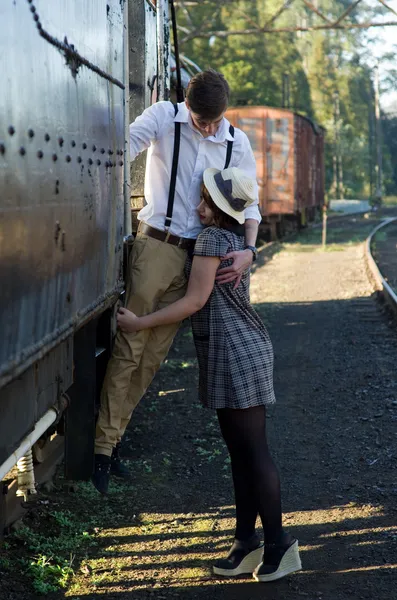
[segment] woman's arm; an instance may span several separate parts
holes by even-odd
[[[142,317],[138,317],[130,311],[124,308],[120,308],[117,317],[117,321],[120,328],[126,332],[133,332],[145,329],[178,322],[193,314],[202,308],[208,300],[213,288],[217,269],[220,263],[220,257],[198,256],[194,256],[193,262],[186,295],[182,298],[166,307],[148,315]]]

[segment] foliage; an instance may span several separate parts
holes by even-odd
[[[71,577],[74,573],[73,566],[77,552],[97,543],[94,536],[86,530],[93,526],[94,520],[81,521],[69,511],[58,510],[47,514],[48,526],[45,534],[25,525],[16,531],[11,539],[15,545],[22,544],[25,551],[25,556],[19,559],[21,564],[30,576],[34,590],[41,595],[46,595],[59,589],[67,587]]]
[[[340,102],[340,116],[337,125],[340,131],[340,150],[343,168],[343,184],[345,197],[368,196],[374,187],[375,157],[374,99],[372,61],[366,35],[361,29],[282,33],[275,33],[221,37],[215,35],[209,39],[196,37],[183,44],[182,51],[203,68],[212,67],[224,73],[230,84],[232,93],[231,105],[260,105],[283,106],[283,80],[288,72],[290,88],[289,106],[294,110],[314,119],[327,129],[326,162],[326,191],[332,194],[335,117],[334,93],[338,90]],[[198,3],[187,10],[185,6],[178,9],[177,17],[181,30],[234,31],[266,25],[282,4],[279,0],[231,0],[230,2]],[[397,172],[396,121],[384,118],[384,131],[383,162],[385,191],[390,194],[397,192]],[[291,8],[280,14],[276,21],[277,27],[288,27],[296,25],[314,26],[322,20],[299,0]],[[388,12],[380,3],[376,6],[364,1],[349,16],[350,21],[362,21]],[[327,18],[335,20],[351,4],[350,0],[322,0],[321,11]],[[397,83],[397,72],[390,72],[386,84],[389,88]]]

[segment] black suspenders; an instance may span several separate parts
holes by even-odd
[[[172,218],[174,201],[176,181],[178,161],[179,156],[180,140],[180,122],[175,122],[175,132],[174,143],[173,158],[171,174],[169,194],[168,199],[167,212],[165,222],[165,227],[168,228],[170,227]],[[176,103],[174,106],[175,116],[177,115],[178,110],[178,106]]]
[[[229,165],[232,153],[233,143],[232,139],[227,142],[227,146],[226,159],[224,169],[227,169]],[[229,133],[230,133],[233,138],[234,136],[234,129],[233,125],[230,125],[229,129]]]
[[[178,162],[179,158],[180,140],[180,122],[175,122],[175,130],[174,145],[171,175],[169,192],[167,210],[165,221],[165,227],[170,228],[173,210]],[[228,168],[231,158],[233,146],[233,140],[228,140],[227,144],[226,159],[224,169]],[[234,127],[230,124],[229,131],[232,137],[234,137]],[[178,112],[178,104],[174,104],[175,117]]]

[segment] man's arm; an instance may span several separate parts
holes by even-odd
[[[246,246],[255,246],[258,234],[259,224],[257,220],[253,218],[247,218],[245,222],[245,242]]]
[[[168,102],[159,102],[149,107],[139,116],[135,120],[129,127],[130,147],[130,159],[133,160],[136,156],[149,147],[151,143],[157,139],[162,125],[168,121],[169,115],[172,105]]]

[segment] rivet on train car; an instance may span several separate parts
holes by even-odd
[[[61,137],[59,137],[58,140],[59,145],[62,147],[64,143],[64,139]]]
[[[31,128],[30,130],[29,128],[28,133],[29,138],[33,138],[34,136],[34,132]]]
[[[43,158],[43,153],[40,149],[37,153],[37,157],[40,159]]]
[[[102,164],[101,163],[100,159],[97,159],[96,163],[98,166]]]
[[[91,165],[93,164],[93,161],[90,157],[88,160],[88,164]]]
[[[64,251],[65,251],[65,231],[62,231],[61,240],[61,250]]]
[[[92,150],[94,153],[97,149],[96,145],[94,144],[92,147]]]
[[[113,150],[111,149],[109,149],[108,152],[109,155],[112,155],[113,154]]]
[[[74,147],[76,146],[76,143],[73,139],[71,142],[71,146]]]
[[[20,155],[23,156],[26,154],[26,151],[24,147],[20,147],[19,152]]]
[[[40,21],[39,20],[39,16],[36,14],[35,13],[34,17],[33,17],[36,22]]]
[[[0,143],[0,154],[3,155],[5,154],[6,149],[4,144],[2,143]]]
[[[9,126],[8,129],[9,136],[10,134],[11,136],[14,135],[15,131],[15,128],[13,126]]]
[[[123,166],[123,161],[119,161],[119,166],[123,167],[121,166]]]
[[[77,158],[77,162],[80,163],[82,162],[82,159],[79,155]]]
[[[50,136],[47,132],[44,137],[44,138],[46,142],[50,141]]]
[[[105,153],[105,149],[103,148],[102,147],[100,151],[102,155],[103,154]]]
[[[52,157],[53,162],[56,162],[58,157],[57,156],[56,154],[53,154]]]
[[[66,155],[66,162],[71,162],[71,156],[70,155]]]
[[[66,296],[66,300],[69,304],[71,301],[71,294],[68,292]]]
[[[105,162],[105,167],[107,168],[111,166],[111,163],[108,161]]]
[[[120,150],[120,156],[123,156],[123,150]]]
[[[86,149],[87,148],[87,144],[85,143],[83,143],[82,146],[83,149]]]
[[[36,11],[36,9],[34,5],[32,5],[30,9],[32,13],[35,13]]]

